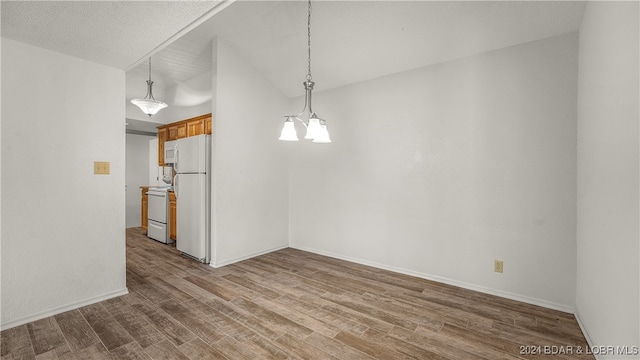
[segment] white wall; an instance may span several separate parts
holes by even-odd
[[[126,227],[137,227],[141,226],[141,195],[140,186],[149,185],[149,169],[150,153],[149,142],[152,139],[156,139],[156,148],[157,146],[157,138],[144,135],[126,134],[126,169],[125,173],[126,193]],[[157,159],[154,166],[157,170]]]
[[[640,346],[639,315],[640,300],[639,293],[640,273],[639,264],[639,147],[638,124],[640,115],[639,108],[639,2],[588,2],[580,29],[578,121],[577,126],[577,255],[577,314],[585,331],[593,345]],[[612,354],[611,358],[621,358]]]
[[[151,186],[160,186],[161,184],[166,185],[161,179],[162,174],[160,169],[163,169],[158,164],[158,141],[157,137],[149,139],[148,144],[148,155],[149,153],[148,162],[148,180],[147,184]]]
[[[577,34],[570,34],[513,47],[314,94],[314,110],[327,120],[333,142],[329,145],[298,143],[290,167],[291,246],[382,267],[568,311],[573,311],[575,296],[575,192],[577,65]],[[504,260],[504,274],[493,273],[493,259]],[[316,79],[320,90],[322,79]]]
[[[212,266],[220,266],[262,253],[288,246],[288,161],[287,148],[277,140],[283,114],[290,111],[287,107],[288,100],[228,45],[220,39],[213,46],[214,57],[217,61],[217,74],[214,78],[216,93],[214,102],[216,106],[213,122],[213,128],[212,233]]]
[[[125,84],[123,71],[2,38],[2,146],[1,150],[2,214],[1,224],[2,240],[1,278],[2,286],[1,311],[3,329],[83,305],[125,293],[125,134],[123,97]],[[111,174],[107,175],[93,175],[93,161],[109,161]]]
[[[1,283],[2,258],[2,229],[2,204],[2,186],[1,188],[2,180],[1,176],[2,172],[1,170],[2,168],[2,120],[1,122],[2,116],[2,98],[0,95],[0,281]],[[3,328],[2,323],[1,300],[2,302],[2,287],[0,283],[0,330]],[[0,37],[0,55],[2,54],[2,42]],[[2,71],[0,71],[0,84],[2,84]],[[2,56],[0,57],[0,70],[2,66]],[[0,88],[0,94],[3,93]]]

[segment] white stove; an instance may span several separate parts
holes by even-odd
[[[168,193],[169,187],[155,187],[149,189],[147,193],[148,197],[148,227],[147,236],[162,243],[173,243],[173,240],[170,239],[168,235]]]

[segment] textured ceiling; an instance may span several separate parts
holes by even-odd
[[[143,78],[147,76],[148,67],[145,57],[159,49],[152,57],[153,80],[167,86],[185,81],[212,69],[211,39],[216,36],[230,44],[270,81],[288,96],[298,96],[304,93],[302,83],[306,74],[306,33],[307,1],[236,1],[229,5],[230,1],[133,1],[127,2],[61,1],[22,2],[2,1],[2,36],[14,39],[118,68],[127,69]],[[314,1],[312,20],[312,71],[316,89],[320,91],[399,72],[579,30],[585,3],[578,1],[395,1]],[[168,45],[166,41],[190,25],[195,29]],[[194,21],[203,23],[193,27]]]
[[[219,5],[222,1],[7,1],[3,0],[1,4],[1,36],[124,70],[131,66],[135,65],[167,40]]]
[[[212,70],[215,66],[212,54],[212,36],[202,36],[192,31],[184,35],[179,39],[168,45],[152,56],[152,80],[166,87],[174,86]],[[148,62],[146,61],[126,72],[129,75],[133,75],[144,78],[148,78]]]

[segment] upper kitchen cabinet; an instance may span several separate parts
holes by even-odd
[[[196,119],[189,120],[186,125],[187,127],[187,132],[188,136],[194,136],[202,134],[205,132],[204,123],[204,119],[202,118],[194,118]]]
[[[164,155],[164,142],[182,138],[204,134],[212,134],[212,113],[203,115],[199,116],[160,126],[158,128],[158,162],[160,166],[166,166]]]
[[[209,116],[204,119],[204,130],[206,134],[211,134],[212,132],[212,118],[213,117]]]
[[[165,165],[164,156],[164,143],[169,140],[168,139],[168,128],[158,128],[158,164],[161,166]]]
[[[187,137],[187,124],[183,122],[177,122],[179,123],[174,123],[169,125],[168,130],[168,140],[174,140],[182,138]]]

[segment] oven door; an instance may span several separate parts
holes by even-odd
[[[147,191],[148,199],[148,220],[153,221],[160,223],[167,223],[167,192],[161,192]]]

